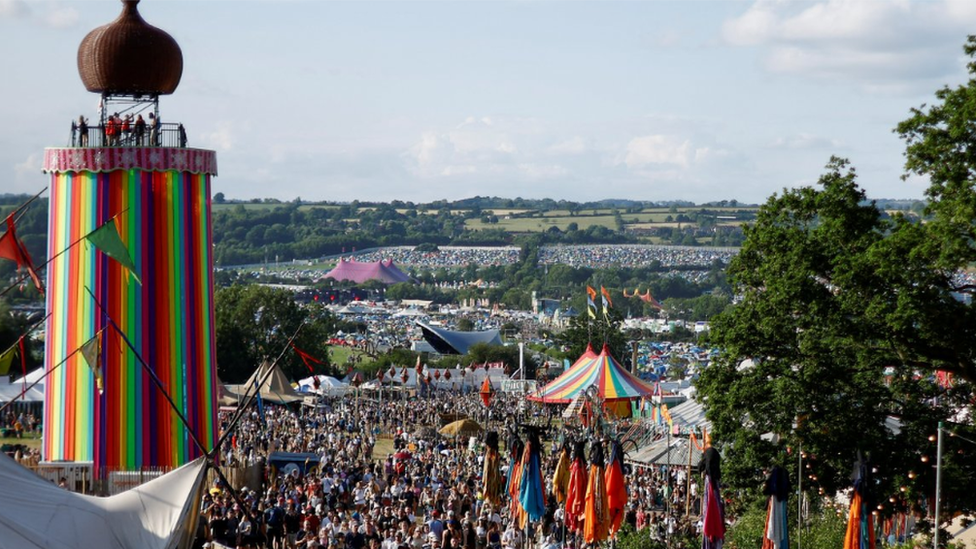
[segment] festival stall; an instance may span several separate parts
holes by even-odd
[[[605,344],[599,354],[593,353],[592,347],[588,346],[587,351],[564,373],[535,393],[527,398],[536,402],[566,404],[585,394],[593,387],[597,390],[596,396],[607,411],[619,417],[629,417],[631,412],[630,401],[652,396],[655,390],[653,386],[643,381],[625,369],[611,354],[608,348]]]

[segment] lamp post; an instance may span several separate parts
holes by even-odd
[[[798,462],[797,485],[797,503],[798,507],[797,514],[797,529],[796,533],[797,543],[797,549],[800,549],[800,545],[802,524],[802,500],[803,496],[802,489],[802,478],[803,474],[802,465],[803,459],[802,444],[798,448]]]
[[[936,476],[935,499],[934,524],[933,549],[939,549],[939,520],[941,497],[941,469],[943,449],[943,421],[938,422],[937,439],[937,453]]]

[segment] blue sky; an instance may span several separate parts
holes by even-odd
[[[177,93],[160,99],[163,119],[186,124],[190,146],[217,149],[220,172],[213,189],[232,198],[267,197],[314,200],[429,200],[487,196],[589,200],[605,198],[762,201],[782,188],[814,183],[832,154],[849,158],[858,170],[861,184],[874,198],[921,198],[925,180],[901,181],[903,145],[891,129],[944,85],[957,85],[966,79],[962,44],[976,26],[976,0],[745,0],[517,1],[294,1],[142,0],[139,10],[148,22],[172,34],[184,51],[184,75]],[[89,31],[114,19],[121,10],[117,0],[58,1],[0,0],[0,126],[0,192],[35,192],[47,184],[40,167],[44,147],[66,145],[70,120],[82,114],[95,119],[98,97],[83,89],[76,67],[77,46]]]

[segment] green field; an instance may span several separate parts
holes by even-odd
[[[41,439],[39,435],[25,434],[24,438],[6,437],[0,437],[0,446],[7,444],[15,445],[22,444],[33,449],[39,449],[41,445]]]
[[[243,206],[245,210],[270,210],[279,207],[287,206],[291,203],[285,202],[279,203],[223,203],[221,204],[213,203],[211,208],[215,211],[234,209],[238,206]],[[306,211],[316,209],[336,209],[340,206],[328,204],[302,204],[297,208],[302,211]]]

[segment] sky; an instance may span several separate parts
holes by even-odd
[[[967,33],[976,32],[976,0],[631,0],[627,1],[491,0],[384,1],[144,0],[138,5],[144,19],[175,37],[185,57],[182,80],[174,95],[160,97],[162,120],[186,125],[189,146],[217,150],[219,170],[212,189],[232,199],[266,198],[341,201],[426,201],[484,196],[585,200],[617,199],[762,202],[782,189],[814,184],[832,155],[848,158],[857,169],[859,183],[871,198],[923,198],[925,179],[902,179],[904,144],[892,130],[916,107],[933,102],[935,90],[967,81],[963,50]],[[119,0],[0,0],[0,192],[36,193],[48,183],[40,168],[44,148],[68,145],[71,121],[81,114],[96,120],[98,96],[84,90],[76,66],[77,47],[88,32],[115,19],[122,9]]]

